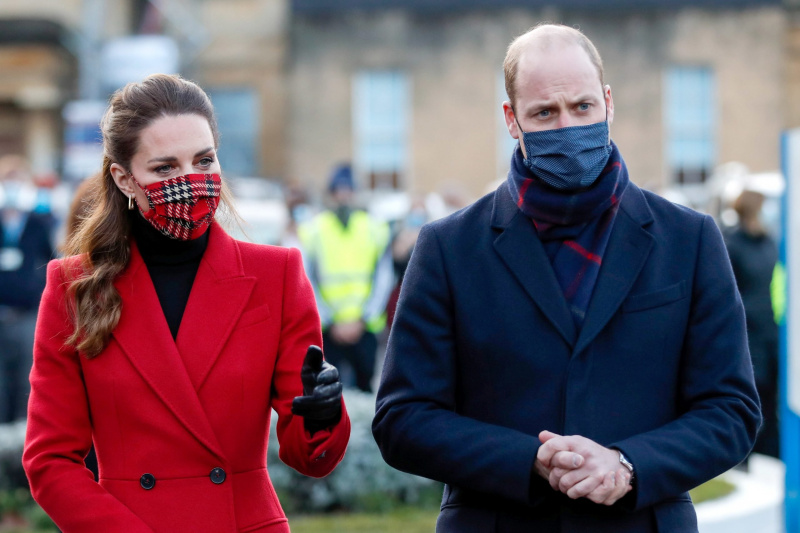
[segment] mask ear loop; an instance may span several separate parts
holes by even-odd
[[[511,106],[512,111],[514,114],[514,118],[516,123],[517,123],[519,130],[522,134],[519,139],[520,143],[523,145],[525,144],[524,139],[524,134],[526,133],[522,128],[518,120],[514,106]]]
[[[154,209],[154,205],[147,190],[139,183],[133,175],[132,172],[128,171],[129,176],[135,185],[137,187],[144,193],[148,203],[149,209]]]
[[[526,133],[522,128],[518,120],[514,106],[511,106],[512,111],[514,114],[514,118],[517,124],[519,129],[523,134]]]
[[[606,99],[605,89],[605,85],[602,86],[603,92],[603,98],[605,109],[605,122],[607,126],[607,144],[611,144],[610,129],[610,125],[608,122],[608,105]]]

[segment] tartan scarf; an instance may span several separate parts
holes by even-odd
[[[538,178],[525,166],[519,145],[514,152],[508,176],[509,186],[520,210],[531,219],[550,260],[576,325],[582,326],[620,201],[629,181],[627,169],[616,145],[612,141],[612,152],[606,165],[595,182],[590,187],[574,191],[562,191],[549,186]]]

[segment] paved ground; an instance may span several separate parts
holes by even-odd
[[[785,533],[783,527],[784,464],[767,456],[754,455],[750,458],[748,472],[733,470],[724,475],[726,479],[736,484],[737,488],[732,494],[724,498],[698,505],[697,510],[700,533]]]

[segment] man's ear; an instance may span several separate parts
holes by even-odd
[[[504,101],[502,105],[504,115],[504,119],[508,130],[513,139],[518,139],[521,137],[521,133],[515,117],[515,113],[511,103],[508,101]]]
[[[510,134],[513,138],[518,140],[523,156],[527,158],[527,155],[524,144],[522,141],[523,135],[517,120],[516,115],[511,103],[508,101],[504,101],[502,105],[504,114],[505,123]]]
[[[613,97],[612,97],[610,85],[604,85],[604,97],[606,105],[607,111],[607,119],[609,124],[613,123],[614,114],[614,110]]]

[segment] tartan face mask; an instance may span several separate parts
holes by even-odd
[[[131,178],[146,195],[150,209],[146,212],[139,208],[141,214],[148,222],[165,236],[178,240],[187,241],[200,237],[206,232],[212,221],[219,202],[221,179],[219,174],[189,174],[172,178],[143,186],[130,174]]]

